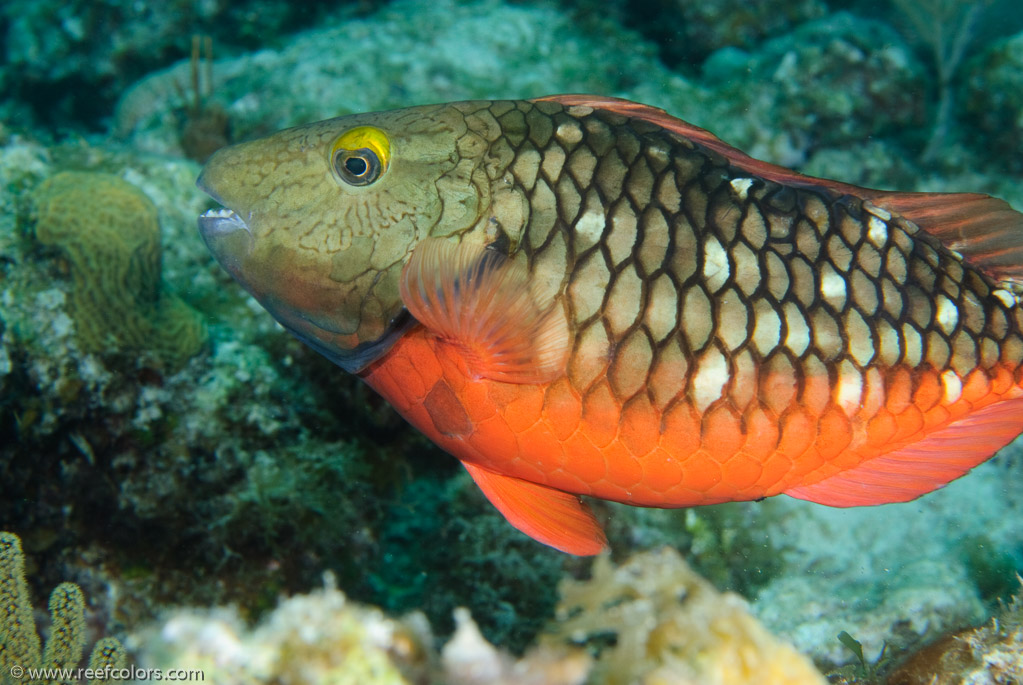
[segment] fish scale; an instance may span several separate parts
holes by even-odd
[[[462,462],[485,494],[514,525],[543,542],[574,553],[593,554],[604,544],[599,526],[575,494],[648,506],[677,507],[786,494],[838,506],[906,501],[959,477],[1023,430],[1023,312],[1018,302],[1023,273],[1020,215],[987,196],[885,193],[807,177],[751,159],[701,130],[641,104],[588,96],[559,96],[531,101],[476,101],[346,117],[294,129],[219,152],[207,165],[199,184],[230,208],[199,220],[204,239],[223,265],[291,331],[378,390],[412,424]],[[348,139],[363,140],[394,158],[373,161],[381,176],[348,188],[325,148]],[[373,151],[341,148],[349,157]]]
[[[654,126],[637,132],[623,115],[549,103],[520,103],[531,126],[502,134],[501,148],[528,149],[531,162],[493,168],[498,176],[510,167],[539,224],[526,220],[522,236],[513,236],[533,267],[564,274],[558,294],[577,330],[568,367],[574,402],[623,422],[623,407],[642,393],[658,417],[659,431],[666,434],[673,423],[698,415],[701,441],[671,455],[680,461],[702,449],[722,466],[753,448],[740,439],[765,420],[781,423],[774,448],[794,462],[809,452],[821,453],[770,483],[762,483],[748,461],[749,498],[779,493],[816,466],[823,478],[836,470],[834,464],[822,464],[837,450],[847,449],[844,468],[876,456],[878,444],[910,443],[917,433],[996,399],[1009,390],[1004,381],[1021,363],[1020,310],[995,296],[996,285],[913,224],[862,201],[820,189],[786,187],[731,170],[724,159]],[[591,494],[643,503],[696,504],[681,481],[664,483],[631,483],[625,498],[616,484],[591,483]],[[805,446],[791,434],[807,430],[818,437]],[[471,131],[496,131],[474,125],[479,112],[465,116]],[[547,221],[552,194],[560,221]],[[664,501],[665,490],[679,491],[681,499]],[[599,206],[584,202],[595,188]],[[962,387],[969,377],[970,398],[963,397]]]

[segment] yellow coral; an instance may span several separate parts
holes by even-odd
[[[19,536],[8,532],[0,532],[0,685],[20,684],[27,670],[43,668],[68,669],[78,665],[85,642],[84,598],[79,587],[73,583],[62,583],[55,588],[50,597],[51,628],[44,651],[40,654],[40,643],[33,618],[28,589],[24,574],[24,557]],[[126,662],[126,653],[117,639],[105,638],[95,644],[89,665],[96,667],[122,668]],[[31,681],[39,685],[46,685],[49,681]],[[89,685],[99,685],[99,681],[93,680]]]
[[[719,593],[710,583],[691,570],[675,549],[665,548],[659,551],[637,554],[620,567],[614,567],[606,556],[596,560],[591,581],[563,581],[557,618],[544,642],[591,642],[595,645],[613,638],[613,646],[602,649],[590,681],[606,685],[638,683],[648,685],[822,685],[826,682],[810,661],[787,644],[770,634],[748,611],[745,601],[733,593]]]
[[[178,364],[198,352],[205,343],[208,332],[198,314],[178,298],[162,291],[160,231],[156,208],[146,195],[129,183],[116,176],[100,172],[60,172],[43,183],[33,192],[37,218],[35,233],[40,243],[58,249],[69,262],[73,284],[70,298],[77,335],[84,349],[94,352],[117,350],[152,350],[170,365]]]
[[[0,532],[0,683],[14,665],[39,664],[41,656],[41,645],[36,631],[28,589],[24,573],[24,560],[20,539],[12,533]]]

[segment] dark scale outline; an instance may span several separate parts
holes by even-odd
[[[897,367],[905,364],[909,349],[903,329],[908,324],[921,338],[921,364],[926,364],[930,335],[939,336],[950,353],[937,373],[953,367],[954,342],[960,334],[968,336],[979,369],[984,337],[999,346],[1014,337],[1021,338],[1019,316],[993,294],[998,285],[958,259],[937,241],[899,217],[885,219],[867,209],[860,198],[839,195],[813,185],[780,185],[731,168],[724,158],[680,140],[654,126],[599,109],[589,114],[571,114],[558,103],[515,103],[526,128],[504,142],[515,151],[507,172],[526,148],[538,152],[541,166],[530,189],[511,174],[530,207],[517,248],[525,252],[531,268],[560,232],[566,248],[566,285],[590,259],[603,259],[609,282],[601,304],[605,308],[622,273],[631,266],[641,281],[640,309],[632,323],[616,337],[601,310],[577,324],[572,353],[573,359],[587,330],[600,324],[610,347],[602,369],[579,392],[583,398],[613,376],[616,348],[643,334],[651,354],[647,380],[669,345],[678,345],[687,366],[687,380],[670,400],[655,403],[649,385],[627,398],[618,397],[623,408],[643,393],[666,417],[678,403],[691,400],[697,362],[713,345],[728,361],[731,374],[721,396],[704,409],[705,415],[730,398],[737,377],[735,359],[746,351],[759,367],[781,354],[794,371],[797,403],[807,390],[805,374],[812,358],[826,369],[833,388],[841,364],[848,359],[865,379],[866,370],[877,367],[885,378],[893,370],[881,361],[881,343],[876,322],[883,320],[894,332],[898,347]],[[709,293],[702,270],[706,260],[705,237],[713,235],[728,259],[729,275],[715,293],[731,290],[746,310],[746,332],[740,345],[726,353],[716,320],[706,341],[691,348],[685,330],[685,295],[696,285],[710,301],[715,320],[720,318],[720,303]],[[646,313],[652,305],[653,284],[666,275],[674,291],[676,310],[671,330],[657,342],[648,327]],[[637,257],[646,235],[648,212],[658,210],[668,227],[664,258],[659,266],[646,270]],[[577,252],[574,228],[584,210],[588,192],[595,192],[603,208],[604,225],[595,244]],[[608,243],[617,210],[625,202],[637,221],[630,254],[615,264]],[[530,239],[536,215],[536,190],[541,178],[554,194],[556,217],[543,242],[534,247]],[[778,320],[777,344],[762,355],[752,340],[758,322],[755,303],[767,301]],[[870,331],[872,352],[866,364],[859,364],[850,351],[848,317],[855,310]],[[738,285],[734,249],[740,242],[754,254],[760,277],[748,294]],[[826,362],[818,345],[814,315],[825,312],[834,322],[842,349]],[[846,280],[846,296],[837,308],[820,296],[820,268],[827,262]],[[808,330],[809,344],[799,355],[784,343],[791,333],[785,310],[790,302],[799,310]],[[682,229],[692,231],[694,271],[681,279],[672,266]],[[948,335],[940,327],[932,294],[943,290],[959,313]],[[788,286],[776,298],[767,279],[769,254],[774,254],[785,270]],[[583,146],[595,158],[589,180],[582,188],[572,156]],[[802,224],[814,232],[819,249],[814,259],[808,259],[795,248]],[[798,296],[794,267],[797,258],[809,268],[811,292],[805,305]],[[765,234],[762,247],[742,229],[748,216],[756,210],[763,218]],[[565,161],[553,179],[541,165],[555,145],[561,149]],[[574,121],[583,137],[574,144],[556,138],[558,125]],[[878,248],[867,238],[871,216],[885,225],[887,240]],[[980,324],[966,328],[966,293],[972,293],[980,307]],[[673,182],[681,205],[677,212],[661,203],[663,183]],[[917,324],[912,304],[920,296],[929,303],[927,321]],[[752,180],[743,199],[726,183],[738,178]],[[894,260],[896,250],[905,262],[906,284],[898,285]],[[809,219],[808,205],[811,201],[824,208],[821,227]],[[564,209],[564,196],[572,192],[580,207],[571,217]],[[566,289],[563,296],[572,323],[577,313]],[[898,293],[898,308],[886,305],[886,289]],[[619,189],[599,177],[623,175]],[[737,210],[735,221],[719,222],[720,213]],[[649,188],[637,188],[640,173],[649,180]],[[764,402],[755,398],[753,406],[772,412]],[[693,193],[701,194],[707,202],[693,204]],[[1005,332],[998,336],[998,319],[1005,319]],[[795,408],[795,404],[777,415],[780,421]],[[681,168],[698,170],[695,175],[682,175]],[[676,217],[684,217],[689,227],[681,228]],[[914,374],[913,393],[918,389],[919,374]],[[823,411],[836,404],[832,396]]]

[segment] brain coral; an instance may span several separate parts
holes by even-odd
[[[35,233],[38,241],[61,252],[69,262],[73,285],[69,299],[76,332],[83,349],[92,352],[119,350],[151,350],[170,366],[178,365],[201,349],[207,338],[207,330],[199,315],[179,298],[164,291],[161,276],[160,230],[156,208],[144,193],[119,177],[103,173],[66,171],[56,174],[39,185],[33,195],[37,219]]]

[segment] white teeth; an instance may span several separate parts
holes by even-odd
[[[201,215],[202,217],[223,218],[239,218],[234,211],[226,208],[217,208],[208,210]]]

